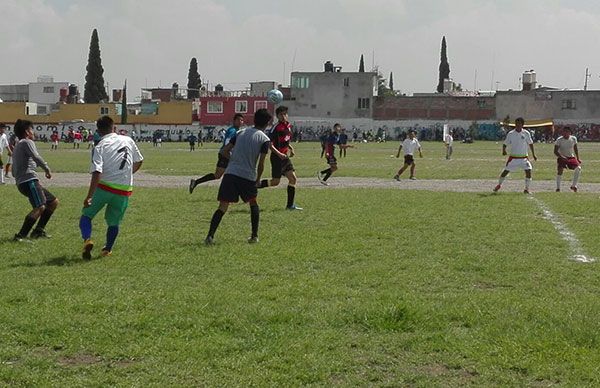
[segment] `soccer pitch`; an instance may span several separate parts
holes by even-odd
[[[325,163],[318,143],[299,143],[294,163],[301,178],[296,197],[304,212],[285,211],[285,187],[260,190],[261,222],[259,244],[246,244],[250,229],[247,205],[235,205],[224,217],[212,247],[201,245],[216,204],[216,185],[198,186],[191,196],[187,191],[188,179],[214,171],[217,145],[210,144],[191,154],[185,143],[165,144],[160,150],[143,143],[144,173],[181,176],[181,187],[136,187],[112,257],[83,262],[80,257],[81,242],[77,226],[86,187],[48,186],[62,202],[47,229],[54,238],[29,244],[10,242],[30,206],[11,184],[0,187],[2,231],[0,239],[0,386],[296,386],[301,385],[374,386],[592,386],[600,384],[600,314],[598,264],[572,261],[573,248],[536,202],[540,201],[573,236],[587,256],[600,259],[600,245],[595,228],[600,215],[597,191],[585,190],[586,184],[600,182],[595,168],[600,162],[598,144],[581,144],[583,190],[576,194],[567,191],[572,172],[566,172],[562,193],[536,190],[536,180],[552,180],[556,170],[551,145],[535,144],[539,160],[534,165],[534,199],[510,189],[493,196],[486,185],[480,192],[398,190],[391,187],[336,187],[336,177],[372,177],[391,180],[401,160],[395,158],[398,142],[360,144],[343,158],[329,188],[303,187]],[[417,159],[418,179],[495,179],[504,165],[500,143],[456,144],[454,159],[445,162],[443,144],[423,142],[424,159]],[[90,157],[86,150],[74,151],[61,144],[64,149],[53,153],[40,144],[39,150],[56,172],[85,172]],[[101,217],[94,219],[94,239],[101,244],[105,227]],[[510,177],[522,185],[522,172]]]

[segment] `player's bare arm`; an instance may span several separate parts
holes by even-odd
[[[534,158],[534,161],[537,161],[537,157],[536,157],[533,144],[530,144],[529,146],[531,150],[533,158]]]
[[[402,145],[400,145],[400,146],[397,153],[396,158],[399,158],[400,156],[401,151],[402,147]]]
[[[554,147],[554,153],[558,158],[562,158],[564,159],[565,157],[559,153],[559,147],[560,146],[556,145]]]
[[[289,152],[289,157],[293,157],[295,154],[294,148],[293,148],[291,144],[288,145],[288,146],[290,153]]]
[[[132,172],[135,174],[140,168],[143,162],[144,161],[138,161],[140,162],[135,162],[133,165]]]
[[[267,154],[262,152],[259,156],[258,164],[257,165],[256,186],[260,188],[261,182],[261,177],[264,170],[264,162]]]
[[[97,171],[94,171],[91,176],[90,183],[87,196],[86,197],[83,202],[83,207],[87,207],[91,206],[92,198],[100,181],[101,173]]]
[[[574,151],[577,159],[580,164],[581,162],[579,155],[577,144],[574,144]]]

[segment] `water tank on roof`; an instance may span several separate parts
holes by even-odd
[[[73,84],[70,84],[68,90],[68,95],[71,96],[76,96],[78,93],[78,89],[77,85]],[[61,91],[62,93],[62,88]]]
[[[224,91],[224,87],[220,84],[217,84],[215,87],[215,92],[222,92]]]
[[[523,86],[523,90],[531,90],[536,88],[536,74],[534,70],[524,71],[522,78]]]
[[[334,64],[330,61],[326,61],[324,65],[324,71],[327,72],[334,72]]]

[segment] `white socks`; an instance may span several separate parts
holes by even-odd
[[[562,178],[562,175],[557,175],[556,178],[556,186],[557,190],[560,190]]]
[[[525,178],[525,189],[528,190],[530,189],[530,185],[532,180],[531,178]]]
[[[577,187],[577,185],[581,171],[581,167],[579,166],[575,168],[574,173],[572,184],[572,186]]]
[[[0,184],[4,184],[5,182],[4,168],[2,167],[0,167]]]

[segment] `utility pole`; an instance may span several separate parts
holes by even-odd
[[[584,91],[586,91],[588,86],[588,80],[591,76],[591,74],[589,72],[589,68],[586,68],[585,80],[584,87]]]

